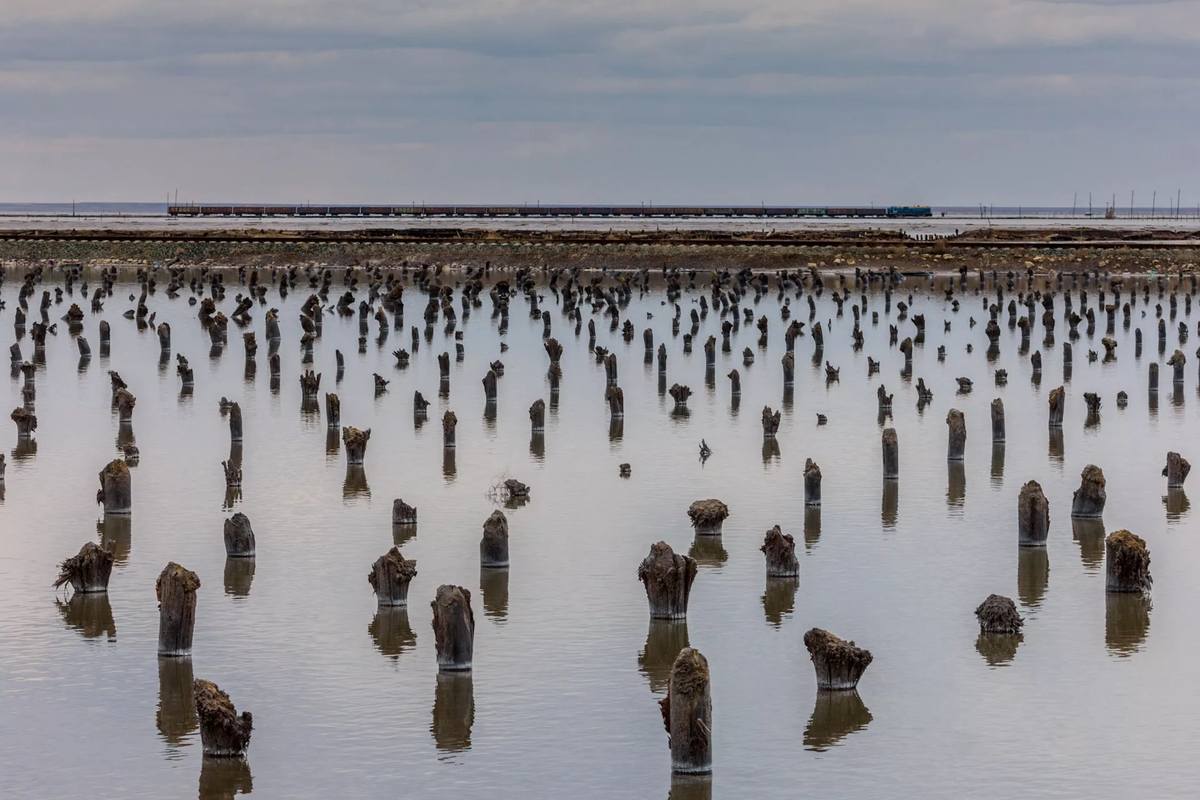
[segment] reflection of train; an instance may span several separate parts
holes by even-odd
[[[926,206],[893,206],[876,208],[826,207],[735,206],[725,207],[677,206],[458,206],[440,205],[398,206],[354,206],[174,205],[167,210],[171,216],[357,216],[450,217],[742,217],[769,218],[809,217],[890,218],[932,217],[932,210]]]

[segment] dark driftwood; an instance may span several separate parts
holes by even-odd
[[[666,730],[669,734],[673,772],[683,774],[708,773],[712,771],[712,709],[708,661],[695,649],[688,647],[680,651],[672,667],[667,696],[659,702]]]
[[[1025,547],[1044,547],[1048,538],[1049,518],[1049,505],[1040,485],[1035,481],[1028,481],[1020,491],[1018,501],[1018,521],[1019,545]]]
[[[506,516],[501,511],[495,510],[483,524],[483,534],[480,544],[480,560],[482,568],[507,568],[509,564],[508,524]]]
[[[707,499],[693,502],[687,512],[697,535],[720,535],[722,531],[722,524],[729,514],[728,506],[721,501],[714,499]]]
[[[156,591],[160,613],[158,655],[174,657],[191,655],[197,601],[196,592],[201,585],[198,575],[171,561],[157,578]]]
[[[114,560],[114,553],[92,542],[86,542],[76,555],[63,561],[60,565],[60,573],[54,584],[56,589],[68,583],[72,586],[73,590],[78,593],[99,593],[106,592]]]
[[[864,671],[874,658],[869,651],[857,647],[853,641],[844,641],[824,630],[814,627],[804,635],[804,642],[815,668],[818,690],[851,690],[855,688]]]
[[[365,450],[371,435],[371,429],[361,430],[348,426],[342,430],[343,443],[346,447],[348,465],[362,465],[365,457]]]
[[[651,619],[685,619],[690,591],[698,570],[697,562],[688,556],[675,554],[671,547],[663,541],[651,546],[650,553],[639,565],[637,576],[644,584],[649,604]]]
[[[204,755],[208,757],[241,757],[249,743],[253,726],[251,712],[243,712],[239,717],[233,704],[226,693],[220,690],[216,684],[206,680],[196,679],[193,685],[193,689]]]
[[[131,475],[127,464],[124,460],[116,459],[109,463],[99,474],[101,488],[97,493],[97,502],[103,505],[106,514],[130,514],[132,509],[131,492]]]
[[[794,577],[799,575],[799,563],[795,553],[795,544],[793,536],[783,534],[780,527],[776,525],[765,533],[764,544],[759,548],[766,556],[766,573],[768,577]]]
[[[1024,621],[1017,611],[1015,603],[1009,598],[994,594],[990,594],[977,608],[975,613],[980,625],[981,633],[1004,634],[1012,634],[1019,633]]]
[[[473,650],[473,638],[475,625],[471,608],[469,591],[461,587],[452,585],[442,585],[437,590],[436,599],[432,602],[436,652],[439,670],[444,672],[467,671],[472,668]]]
[[[1101,517],[1106,503],[1106,482],[1102,469],[1094,465],[1088,465],[1082,470],[1080,487],[1074,492],[1072,505],[1071,516],[1076,518]]]
[[[251,558],[255,556],[255,537],[249,520],[246,515],[238,512],[224,522],[223,535],[227,556],[238,558]]]
[[[822,474],[820,468],[810,457],[806,461],[804,471],[804,501],[806,506],[820,506],[822,501],[821,486]]]
[[[410,581],[417,575],[416,561],[404,559],[398,547],[393,547],[373,563],[372,570],[368,575],[368,581],[376,595],[379,606],[406,606]]]
[[[1167,479],[1168,488],[1177,488],[1182,487],[1190,471],[1190,463],[1179,454],[1175,452],[1169,452],[1167,455],[1167,463],[1162,473]]]
[[[1105,541],[1106,567],[1106,588],[1107,592],[1129,593],[1136,592],[1145,593],[1150,591],[1152,580],[1149,570],[1150,557],[1144,541],[1127,530],[1121,530],[1109,535]]]
[[[966,432],[965,417],[959,409],[951,409],[948,413],[946,420],[948,427],[948,460],[955,461],[962,461],[965,457]]]
[[[882,434],[883,468],[883,479],[888,480],[897,480],[899,476],[899,460],[897,431],[893,428],[886,428]]]

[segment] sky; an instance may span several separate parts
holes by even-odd
[[[293,203],[523,203],[1069,205],[1107,202],[1147,204],[1156,190],[1160,207],[1181,190],[1184,208],[1199,203],[1200,3],[1030,0],[664,0],[591,2],[520,0],[0,0],[0,202],[131,201],[250,202]]]

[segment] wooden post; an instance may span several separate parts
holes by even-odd
[[[434,613],[433,624],[438,667],[440,672],[470,671],[472,667],[473,649],[473,638],[475,625],[471,609],[469,591],[460,586],[442,585],[437,590],[436,598],[431,604]]]
[[[712,769],[712,708],[708,662],[698,650],[688,647],[679,652],[672,667],[667,696],[660,701],[664,724],[669,734],[673,772],[683,774],[710,773]]]
[[[191,656],[197,599],[196,592],[201,585],[198,575],[171,561],[164,569],[156,581],[156,594],[158,599],[160,613],[158,655],[168,657]]]
[[[243,712],[239,717],[233,704],[226,693],[220,690],[216,684],[209,681],[197,679],[193,685],[193,689],[204,755],[210,757],[242,757],[249,743],[253,725],[251,712]]]
[[[372,570],[368,575],[368,580],[377,598],[378,605],[382,607],[407,606],[407,599],[410,581],[417,575],[416,561],[404,559],[398,547],[394,547],[374,562]]]
[[[114,561],[114,553],[92,542],[86,542],[76,555],[63,561],[60,565],[60,574],[53,585],[57,589],[69,582],[76,593],[106,593]]]
[[[690,591],[698,570],[697,562],[688,556],[676,555],[670,546],[664,542],[659,542],[651,546],[650,553],[640,564],[637,575],[644,585],[649,604],[651,619],[685,619]]]
[[[227,556],[235,558],[253,558],[255,554],[255,537],[249,520],[246,515],[238,512],[224,522],[223,535]]]
[[[1044,547],[1048,538],[1049,516],[1049,505],[1041,487],[1036,481],[1028,481],[1020,491],[1018,501],[1018,521],[1019,545],[1023,547]]]

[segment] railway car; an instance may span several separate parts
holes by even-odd
[[[924,206],[890,206],[887,210],[887,216],[895,218],[905,218],[932,217],[932,212],[930,207]]]
[[[392,213],[392,208],[387,206],[363,206],[360,213],[364,216],[390,216]]]
[[[228,216],[233,214],[233,206],[200,206],[200,214],[205,215],[219,215]]]
[[[325,206],[301,206],[296,208],[296,214],[302,216],[327,216],[329,209]]]

